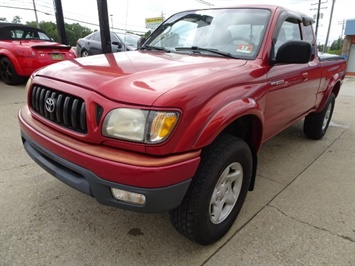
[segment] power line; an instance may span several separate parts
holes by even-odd
[[[86,24],[99,27],[100,25],[96,23],[93,23],[80,20],[67,17],[64,17],[64,19],[72,21]],[[33,11],[35,10],[33,8],[17,7],[6,6],[4,5],[0,5],[0,7],[16,9],[19,9]],[[116,30],[128,30],[134,32],[141,33],[145,33],[145,31],[135,30],[126,29],[118,28],[113,28]],[[51,15],[54,16],[54,13],[50,13],[44,12],[40,10],[37,9],[36,11],[47,15]]]

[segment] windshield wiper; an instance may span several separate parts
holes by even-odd
[[[220,51],[218,49],[204,48],[196,46],[193,46],[189,47],[175,47],[175,50],[178,51],[189,51],[187,50],[194,52],[198,52],[203,51],[212,53],[220,55],[231,58],[239,58],[237,57],[232,55],[231,53]]]
[[[145,50],[143,49],[150,50],[154,50],[163,51],[168,53],[172,51],[163,47],[154,46],[146,45],[144,46],[143,46],[139,49],[141,50]]]

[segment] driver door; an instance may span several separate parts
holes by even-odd
[[[316,71],[315,62],[311,61],[305,64],[276,64],[271,67],[267,75],[269,88],[268,93],[265,112],[265,126],[264,139],[268,139],[299,119],[313,107],[316,100],[316,96],[319,85],[320,78]],[[302,18],[299,19],[291,16],[285,19],[275,33],[276,39],[273,46],[274,51],[270,54],[276,55],[277,51],[282,44],[288,41],[295,40],[302,40]]]

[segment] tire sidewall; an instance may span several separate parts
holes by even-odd
[[[196,228],[198,238],[202,238],[202,242],[214,242],[226,234],[233,224],[241,209],[248,191],[252,172],[252,158],[250,150],[247,143],[238,141],[240,142],[235,143],[235,147],[231,147],[226,155],[227,160],[223,161],[220,166],[215,168],[209,174],[208,183],[204,192],[205,198],[200,199],[202,203],[195,217],[197,224],[201,224],[200,230]],[[226,168],[228,166],[234,162],[237,162],[241,164],[243,171],[243,177],[242,186],[237,201],[228,216],[220,224],[215,224],[211,222],[209,213],[210,203],[215,187],[221,175]],[[197,174],[203,174],[202,172]]]
[[[318,140],[322,138],[325,134],[328,128],[333,114],[335,103],[335,94],[331,93],[326,104],[321,112],[317,113],[312,113],[306,116],[304,123],[304,132],[307,137],[311,139]],[[330,105],[331,105],[331,109],[330,111],[329,118],[325,127],[323,128],[324,119],[326,118],[327,111]]]
[[[325,107],[322,113],[322,118],[321,131],[321,135],[324,136],[328,128],[333,114],[335,102],[335,97],[333,93],[332,92]],[[325,127],[324,126],[324,130],[323,127],[322,129],[324,120],[326,117],[327,111],[330,105],[331,105],[331,109],[330,111],[329,118]]]

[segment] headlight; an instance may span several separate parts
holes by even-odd
[[[153,144],[162,142],[167,139],[173,130],[177,123],[179,116],[178,112],[171,112],[149,111],[137,109],[121,108],[110,111],[103,122],[102,134],[105,136],[119,139]]]
[[[144,140],[145,126],[146,119],[148,112],[143,110],[135,109],[119,108],[121,109],[116,109],[110,112],[105,119],[103,127],[103,135],[120,139],[124,139],[129,140],[141,142]]]

